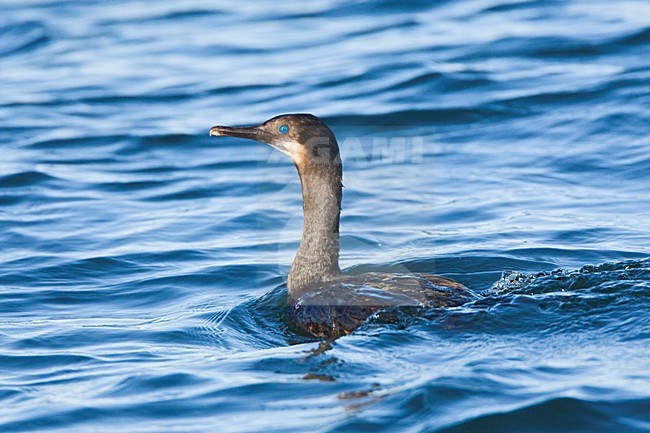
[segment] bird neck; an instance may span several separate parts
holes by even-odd
[[[298,166],[302,189],[304,222],[301,243],[293,262],[288,278],[288,287],[290,298],[297,299],[301,293],[318,284],[335,279],[341,274],[338,262],[340,245],[339,234],[339,228],[342,192],[342,168],[340,162],[335,164],[312,168],[308,170]]]

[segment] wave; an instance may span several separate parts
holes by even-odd
[[[531,274],[516,272],[504,272],[500,280],[494,284],[490,291],[495,294],[510,293],[542,293],[550,291],[559,291],[591,288],[597,290],[600,284],[609,285],[613,280],[620,284],[627,282],[632,283],[646,283],[650,281],[650,259],[642,259],[596,265],[587,265],[577,270],[571,271],[559,269]]]
[[[0,28],[0,55],[4,56],[31,53],[49,45],[53,40],[52,31],[49,27],[40,21],[35,21],[31,20],[18,23],[3,24]]]
[[[32,186],[57,180],[57,178],[48,174],[38,171],[24,171],[22,172],[14,173],[2,176],[0,176],[0,188],[17,188],[21,187]]]
[[[509,432],[546,432],[551,433],[572,432],[607,433],[615,431],[636,432],[640,433],[646,432],[650,424],[646,422],[631,419],[629,415],[643,413],[650,406],[650,399],[603,399],[593,400],[571,397],[556,397],[508,410],[484,414],[469,419],[451,426],[440,428],[435,431],[443,433],[490,431]]]
[[[357,114],[353,113],[326,117],[326,121],[330,122],[335,125],[388,127],[431,125],[446,125],[461,124],[485,121],[493,121],[514,116],[517,112],[506,107],[493,105],[481,107],[468,107],[425,109],[414,109],[372,114]]]

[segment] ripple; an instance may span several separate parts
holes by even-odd
[[[310,2],[148,2],[143,0],[92,2],[26,0],[2,3],[0,137],[4,145],[0,165],[0,398],[2,431],[63,430],[160,432],[255,431],[646,431],[649,383],[647,376],[650,298],[648,175],[648,6],[643,2],[444,1]],[[329,123],[338,137],[345,168],[341,262],[346,271],[433,272],[456,279],[484,296],[459,308],[430,310],[418,318],[396,315],[394,323],[371,320],[351,335],[327,343],[303,338],[285,315],[287,273],[301,237],[300,181],[291,162],[267,146],[230,139],[215,141],[206,133],[214,123],[248,125],[285,112],[313,112]],[[412,153],[400,158],[403,137]]]
[[[594,432],[609,432],[621,429],[632,432],[641,432],[646,429],[643,425],[628,421],[624,418],[615,414],[616,409],[629,403],[625,401],[592,401],[568,397],[560,397],[501,413],[488,414],[438,431],[445,432],[478,431],[490,431],[497,430],[505,432],[516,432],[521,431],[521,426],[525,425],[530,429],[541,432],[574,432],[578,430]],[[631,403],[640,408],[648,404],[647,400],[642,400]]]
[[[330,116],[326,120],[334,123],[349,124],[361,126],[388,126],[393,127],[415,125],[444,125],[468,123],[479,121],[495,120],[501,118],[506,118],[514,114],[514,112],[504,107],[491,106],[482,108],[466,108],[462,107],[454,108],[445,108],[421,110],[408,110],[386,113],[361,115],[357,114],[353,114],[342,116]]]
[[[24,172],[11,174],[0,177],[0,188],[17,188],[36,185],[49,182],[56,180],[56,178],[47,174],[37,171],[28,171]]]
[[[39,21],[22,21],[24,22],[13,24],[6,24],[1,27],[0,34],[0,54],[6,56],[30,53],[46,46],[52,42],[51,31],[45,24]]]

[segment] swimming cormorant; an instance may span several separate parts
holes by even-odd
[[[322,337],[336,337],[348,334],[363,323],[368,317],[376,313],[397,308],[414,308],[418,309],[457,306],[476,298],[474,293],[459,283],[447,278],[431,274],[394,274],[374,272],[357,275],[344,275],[339,268],[339,227],[342,193],[342,165],[337,140],[328,126],[316,116],[309,114],[287,114],[274,117],[257,126],[251,127],[213,126],[209,135],[237,137],[266,143],[290,157],[297,168],[302,187],[304,222],[302,239],[288,276],[288,313],[293,322],[313,336]]]

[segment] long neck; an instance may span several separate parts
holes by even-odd
[[[309,170],[305,170],[298,167],[302,188],[304,220],[302,239],[288,277],[288,288],[290,297],[296,298],[311,286],[334,279],[339,276],[341,272],[338,264],[340,243],[339,238],[339,225],[342,193],[341,164],[337,163]]]

